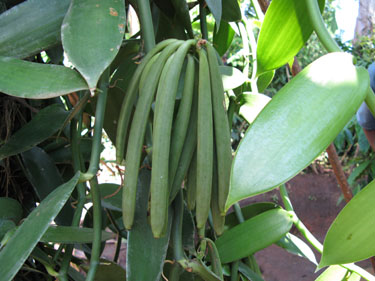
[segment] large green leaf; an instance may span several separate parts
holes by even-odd
[[[292,221],[290,216],[287,211],[280,209],[273,209],[260,214],[236,226],[225,232],[216,240],[216,244],[220,257],[222,263],[226,263],[241,259],[254,253],[268,246],[277,241],[289,231],[292,226]]]
[[[126,269],[127,273],[126,281],[148,281],[159,280],[161,275],[168,246],[172,217],[169,211],[168,227],[167,234],[163,237],[158,239],[154,238],[151,229],[147,216],[148,199],[151,177],[151,173],[146,169],[141,169],[139,176],[137,190],[137,202],[134,223],[131,230],[128,232],[127,255],[127,265]]]
[[[48,195],[59,186],[63,184],[63,179],[59,171],[54,162],[44,150],[38,147],[33,147],[33,148],[21,154],[24,166],[24,170],[27,178],[32,185],[36,193],[40,200],[42,200],[48,196]],[[71,225],[72,219],[74,214],[74,210],[71,206],[69,200],[55,219],[56,223],[60,225]]]
[[[341,264],[354,262],[368,258],[374,255],[375,251],[375,243],[373,243],[375,235],[375,224],[371,222],[375,219],[375,211],[374,207],[375,201],[375,181],[373,181],[369,184],[348,203],[335,219],[327,233],[324,243],[323,254],[319,266],[321,267],[333,264]]]
[[[287,181],[308,165],[313,160],[330,144],[354,114],[366,96],[369,80],[367,71],[362,68],[356,68],[352,63],[352,56],[344,53],[331,53],[317,60],[308,66],[279,91],[261,112],[249,128],[239,146],[232,165],[232,172],[229,196],[226,205],[226,210],[234,203],[244,198],[268,191]]]
[[[50,226],[40,239],[41,242],[45,242],[62,243],[68,244],[79,243],[92,243],[94,234],[94,230],[91,228],[86,228],[62,226]],[[110,232],[102,231],[101,240],[104,241],[115,238],[115,234]]]
[[[96,88],[96,85],[102,73],[110,64],[120,49],[125,30],[125,7],[124,1],[112,0],[72,0],[71,4],[63,22],[62,29],[62,43],[69,60],[79,71],[86,80],[91,89]]]
[[[21,220],[23,212],[21,204],[16,200],[12,198],[2,197],[0,197],[0,220],[11,220],[15,223],[17,223]]]
[[[9,138],[9,139],[4,145],[0,147],[0,160],[5,158],[28,150],[46,139],[51,136],[60,129],[60,128],[69,114],[62,106],[57,104],[54,104],[41,110],[36,114],[32,120],[25,125]]]
[[[70,0],[30,0],[22,3],[5,12],[0,15],[0,55],[9,57],[24,58],[35,54],[49,47],[57,44],[61,41],[60,37],[61,31],[61,24],[69,6]]]
[[[19,97],[33,99],[40,99],[51,98],[67,94],[75,91],[87,89],[87,84],[77,72],[64,66],[35,63],[13,58],[0,57],[0,91],[6,94]]]
[[[223,56],[229,48],[233,40],[235,32],[231,26],[226,22],[222,22],[217,32],[214,33],[213,38],[213,45],[217,51],[220,56]]]
[[[17,230],[6,245],[0,252],[0,275],[3,280],[10,280],[14,277],[47,229],[50,224],[66,202],[77,183],[80,175],[78,172],[71,180],[59,187],[40,203],[40,205],[36,208],[30,214],[18,228]]]
[[[273,0],[267,10],[260,32],[257,47],[257,75],[261,74],[267,71],[275,69],[287,63],[292,57],[296,55],[306,42],[312,33],[313,29],[310,22],[305,1],[295,0]],[[325,0],[319,0],[319,5],[322,11],[324,6]]]
[[[242,19],[241,10],[237,0],[222,0],[222,21],[230,22],[239,21]]]

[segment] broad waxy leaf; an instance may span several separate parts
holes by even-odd
[[[242,116],[248,123],[252,123],[265,106],[266,106],[271,99],[267,96],[266,95],[247,92],[245,92],[241,95],[240,100],[240,102],[241,106],[239,112],[240,116]]]
[[[27,178],[32,185],[36,193],[40,200],[42,200],[48,196],[53,190],[64,183],[63,179],[59,171],[54,162],[44,150],[38,147],[33,147],[33,148],[21,154],[24,165],[25,174]],[[72,219],[74,214],[74,210],[71,206],[69,201],[62,209],[61,211],[55,219],[56,223],[60,225],[71,225]]]
[[[25,61],[19,59],[3,57],[0,57],[0,91],[6,94],[23,98],[36,99],[43,99],[56,97],[70,93],[75,91],[84,90],[88,88],[86,83],[77,72],[64,66],[36,63]]]
[[[40,241],[42,242],[65,243],[65,244],[82,243],[92,243],[94,234],[94,229],[90,228],[70,227],[66,226],[50,226],[41,238]],[[102,231],[101,240],[104,241],[115,238],[115,234],[110,232]]]
[[[234,67],[228,66],[219,66],[219,70],[222,76],[224,91],[228,91],[229,90],[234,89],[242,85],[247,79],[247,78],[241,71]]]
[[[351,55],[343,53],[330,53],[320,58],[308,66],[279,91],[261,112],[249,128],[239,146],[233,162],[230,189],[226,205],[226,210],[237,201],[268,191],[287,181],[308,165],[328,146],[351,118],[365,98],[369,83],[369,77],[366,69],[353,67]]]
[[[315,281],[341,281],[345,276],[347,272],[347,269],[337,265],[333,265],[328,268],[321,274],[319,276]]]
[[[5,158],[28,150],[34,146],[40,143],[58,131],[64,122],[67,117],[69,113],[62,106],[57,104],[53,104],[40,110],[34,117],[33,119],[12,135],[4,145],[0,147],[0,160]],[[43,126],[39,125],[43,123]]]
[[[163,237],[158,239],[154,238],[147,217],[148,196],[149,192],[151,177],[151,173],[146,169],[142,169],[139,174],[137,190],[137,202],[134,223],[131,230],[128,232],[127,255],[127,265],[126,269],[127,275],[126,281],[158,281],[161,275],[164,262],[168,248],[172,217],[170,211],[169,213],[167,234]]]
[[[223,235],[218,238],[215,243],[219,253],[220,257],[222,263],[226,263],[241,259],[254,253],[268,246],[277,241],[289,231],[292,226],[292,221],[290,216],[287,211],[280,209],[273,209],[260,214],[238,225],[223,233]]]
[[[375,251],[375,244],[370,242],[374,240],[375,234],[375,224],[372,222],[375,217],[375,211],[374,207],[375,201],[375,181],[372,181],[351,200],[341,211],[332,224],[328,231],[324,242],[324,246],[322,258],[318,267],[323,267],[327,265],[336,264],[341,264],[354,262],[368,258],[374,255]]]
[[[0,276],[5,280],[10,280],[14,277],[47,229],[50,224],[59,212],[69,197],[77,183],[80,175],[78,172],[71,180],[59,187],[40,203],[38,207],[34,209],[19,227],[5,247],[0,252]]]
[[[290,253],[303,257],[307,259],[316,265],[317,265],[317,263],[316,258],[314,253],[308,245],[302,240],[296,236],[290,233],[287,233],[286,235],[279,240],[276,244],[277,245]]]
[[[217,51],[220,56],[223,56],[229,48],[233,40],[235,32],[231,26],[231,25],[225,22],[222,22],[217,32],[214,33],[213,38],[213,45]]]
[[[86,80],[91,90],[94,89],[102,73],[110,64],[120,49],[125,30],[125,6],[124,1],[112,0],[72,0],[68,11],[64,19],[62,27],[62,43],[69,60],[78,70]]]
[[[306,7],[305,1],[295,0],[273,0],[267,10],[260,32],[257,47],[257,76],[267,71],[275,69],[285,64],[294,56],[295,56],[307,41],[313,31],[313,27],[311,26]],[[325,0],[319,0],[319,4],[321,11],[324,9]]]
[[[212,14],[215,19],[217,28],[219,28],[221,23],[222,11],[222,0],[206,0],[206,3]],[[224,2],[228,0],[223,0]]]
[[[61,32],[61,24],[70,4],[70,0],[28,0],[16,6],[0,15],[0,56],[20,58],[28,57],[59,43],[61,40],[60,36]]]
[[[23,212],[21,204],[16,200],[12,198],[2,197],[0,197],[0,220],[11,220],[15,223],[17,223],[21,220]]]

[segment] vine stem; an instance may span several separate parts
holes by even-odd
[[[200,24],[202,36],[203,39],[207,40],[208,38],[207,22],[206,19],[206,12],[204,6],[205,2],[204,1],[200,1],[199,4],[199,10]]]
[[[144,41],[144,45],[145,51],[147,54],[155,45],[155,37],[151,11],[150,4],[149,0],[137,0],[138,7],[139,11],[139,16],[140,22],[142,29],[142,36]]]

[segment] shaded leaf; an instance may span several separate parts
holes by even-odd
[[[239,265],[239,272],[240,272],[246,276],[249,280],[254,281],[264,281],[264,279],[253,271],[246,265],[244,263],[240,262]]]
[[[226,263],[241,259],[254,253],[268,246],[277,241],[289,231],[292,226],[292,221],[290,216],[287,211],[280,209],[273,209],[260,214],[224,232],[223,235],[218,238],[215,243],[217,247],[220,257],[222,263]]]
[[[316,265],[317,265],[317,262],[314,254],[310,247],[302,240],[296,236],[290,233],[287,233],[286,235],[279,240],[279,241],[275,243],[280,247],[293,254],[307,259]]]
[[[247,131],[239,146],[233,162],[230,190],[226,206],[226,210],[234,203],[242,199],[271,190],[293,177],[319,155],[334,139],[354,114],[364,99],[369,85],[368,76],[365,69],[353,67],[352,57],[344,53],[331,53],[320,58],[308,66],[279,91],[262,111]]]
[[[87,89],[87,84],[77,72],[69,68],[63,66],[37,63],[30,62],[12,58],[0,57],[0,73],[2,74],[0,77],[0,91],[6,94],[23,98],[36,99],[43,99],[56,97],[76,91]]]
[[[267,96],[266,95],[247,92],[245,92],[239,97],[240,99],[240,108],[239,113],[248,123],[252,123],[265,106],[266,106],[271,99]]]
[[[167,234],[163,237],[158,239],[154,238],[147,217],[148,198],[151,178],[151,173],[146,169],[142,169],[139,174],[137,190],[137,202],[134,223],[131,230],[128,232],[127,253],[127,266],[126,268],[128,281],[148,281],[159,280],[162,270],[168,246],[172,219],[169,211],[168,226]],[[147,270],[145,270],[145,265],[147,265]]]
[[[41,110],[35,115],[33,119],[12,135],[4,145],[0,147],[0,160],[5,158],[28,150],[46,139],[51,136],[58,131],[64,122],[69,113],[61,106],[57,104],[53,104]]]
[[[222,21],[230,22],[239,21],[242,19],[240,6],[239,5],[237,0],[222,0]]]
[[[38,207],[34,209],[19,227],[10,240],[2,250],[0,253],[0,275],[5,280],[10,280],[14,277],[25,261],[33,249],[45,232],[52,221],[66,202],[77,183],[80,175],[78,172],[71,180],[59,187],[40,203]]]
[[[260,32],[257,47],[257,76],[263,73],[277,68],[285,64],[293,57],[294,57],[307,41],[311,34],[312,34],[313,28],[310,22],[305,1],[291,0],[273,0],[267,10]],[[319,0],[319,5],[322,12],[324,6],[325,0]]]
[[[214,33],[213,40],[213,45],[220,56],[223,56],[229,48],[233,40],[235,32],[232,27],[228,23],[224,22],[222,22],[217,32]]]
[[[229,90],[234,89],[242,85],[247,79],[247,78],[241,71],[234,67],[228,66],[219,66],[219,70],[222,76],[224,91],[228,91]]]
[[[375,216],[375,211],[374,207],[375,201],[375,181],[372,181],[362,190],[343,208],[330,227],[325,238],[322,258],[320,262],[319,267],[335,264],[342,264],[354,262],[368,258],[374,255],[375,249],[375,244],[369,242],[372,241],[375,235],[375,224],[371,223]]]
[[[216,24],[217,28],[219,28],[221,24],[222,10],[222,0],[207,0],[205,1],[212,14],[215,19]],[[224,0],[224,2],[227,1],[229,0]]]
[[[97,0],[72,0],[68,11],[64,19],[62,27],[62,40],[63,46],[69,60],[78,70],[86,80],[91,89],[96,88],[96,85],[102,73],[110,64],[120,49],[125,30],[125,7],[124,1],[112,0],[107,0],[103,1]]]
[[[61,25],[71,0],[28,0],[16,6],[0,15],[0,56],[23,58],[33,55],[54,45],[58,44],[61,40],[60,36],[61,32]]]
[[[94,281],[106,281],[111,280],[122,281],[126,281],[126,274],[125,269],[120,266],[120,265],[110,261],[102,260],[101,260],[95,275]]]
[[[121,212],[122,210],[122,191],[120,187],[120,185],[107,183],[106,184],[102,184],[98,185],[100,192],[102,200],[101,199],[102,205],[103,207],[108,209]]]
[[[41,242],[45,242],[62,243],[66,244],[81,243],[92,243],[94,234],[94,230],[91,228],[85,228],[66,226],[50,226],[40,239]],[[104,241],[115,238],[115,234],[110,232],[102,231],[101,241]]]
[[[10,230],[16,227],[15,223],[11,220],[4,219],[0,219],[0,240],[2,243],[0,245],[0,249],[3,243],[2,238],[3,240],[4,235]]]
[[[0,197],[0,220],[10,220],[14,222],[16,224],[21,220],[23,212],[21,204],[16,200],[12,198],[2,197]]]
[[[272,81],[274,77],[275,73],[274,69],[273,71],[268,71],[262,74],[258,77],[257,82],[258,91],[259,93],[263,93]]]

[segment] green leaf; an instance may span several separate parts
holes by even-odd
[[[0,276],[5,280],[10,280],[14,277],[47,229],[50,224],[66,202],[77,183],[80,175],[78,172],[71,180],[59,187],[41,202],[39,206],[35,208],[19,227],[10,240],[2,250],[0,253]]]
[[[110,261],[105,260],[101,260],[96,272],[95,276],[94,281],[106,281],[111,280],[122,281],[126,281],[126,273],[124,269],[120,265]]]
[[[240,272],[248,278],[249,280],[254,281],[264,281],[264,279],[256,273],[249,268],[248,266],[241,262],[239,264],[239,272]]]
[[[308,165],[330,144],[354,114],[364,99],[369,85],[368,76],[365,69],[353,67],[351,55],[343,53],[331,53],[320,58],[308,66],[279,91],[262,111],[247,131],[239,146],[232,165],[232,171],[229,195],[226,204],[226,211],[233,203],[245,198],[268,191],[287,181]]]
[[[279,206],[273,203],[266,202],[263,202],[259,203],[255,203],[241,208],[241,211],[245,220],[247,220],[260,214],[269,210],[279,208]],[[232,212],[227,215],[226,216],[225,221],[225,225],[226,229],[230,229],[239,224],[239,222],[235,213],[236,212]]]
[[[84,243],[92,243],[94,234],[94,230],[91,228],[86,228],[62,226],[50,226],[41,238],[40,241],[42,242],[65,243],[63,244]],[[104,241],[115,238],[115,234],[110,232],[102,231],[101,241]]]
[[[319,276],[315,281],[341,281],[346,276],[347,270],[347,269],[337,265],[333,265],[335,266],[331,266],[328,268],[321,274]]]
[[[247,78],[241,71],[234,67],[228,66],[219,66],[219,70],[222,76],[224,91],[228,91],[229,90],[234,89],[242,85],[247,79]]]
[[[240,99],[240,108],[239,112],[240,116],[244,118],[248,123],[252,123],[265,106],[266,106],[271,99],[267,96],[266,95],[247,92],[245,92],[239,97]]]
[[[226,263],[241,259],[254,253],[268,246],[277,241],[289,231],[292,226],[292,221],[290,216],[287,211],[280,209],[273,209],[260,214],[226,231],[216,240],[216,244],[220,257],[222,263]]]
[[[305,242],[296,236],[290,233],[287,233],[286,235],[279,240],[279,241],[275,243],[280,247],[293,254],[307,259],[316,265],[317,265],[317,263],[314,252],[311,249]]]
[[[0,249],[2,246],[3,242],[2,240],[5,234],[10,230],[16,227],[15,223],[11,220],[4,219],[0,219],[0,242],[1,240]]]
[[[0,91],[6,94],[23,98],[36,99],[43,99],[56,97],[77,91],[87,89],[87,85],[80,75],[75,71],[64,66],[35,63],[12,58],[0,57],[0,73],[2,74],[0,77]]]
[[[325,238],[322,258],[320,262],[319,267],[335,264],[344,264],[359,261],[373,256],[375,252],[375,244],[370,242],[375,238],[375,224],[371,223],[375,216],[375,211],[374,207],[375,201],[375,181],[372,181],[362,190],[343,208],[330,227]]]
[[[105,208],[112,210],[121,212],[122,210],[122,194],[121,190],[120,185],[107,183],[106,184],[102,184],[98,185],[98,186],[100,190],[102,206]]]
[[[229,48],[233,40],[235,32],[231,26],[227,23],[226,22],[222,22],[217,32],[214,33],[213,40],[213,45],[221,57],[224,55]]]
[[[355,181],[363,172],[367,167],[371,165],[372,161],[370,160],[360,163],[356,168],[355,166],[354,170],[351,173],[347,180],[348,180],[349,185],[352,186],[355,182]]]
[[[16,200],[12,198],[2,197],[0,197],[0,220],[10,220],[14,222],[16,224],[20,221],[22,217],[23,211],[21,204]]]
[[[151,229],[147,216],[148,199],[151,177],[151,173],[146,169],[142,169],[139,175],[137,191],[137,202],[134,223],[132,229],[128,232],[127,255],[127,265],[126,269],[127,273],[127,281],[158,281],[161,275],[168,246],[172,218],[171,216],[171,212],[169,212],[168,225],[168,229],[165,236],[157,239],[153,237]],[[144,269],[146,265],[147,270]]]
[[[218,28],[219,28],[221,24],[222,10],[222,0],[206,0],[206,3],[212,14],[215,19],[217,29]],[[227,1],[229,0],[224,0],[224,2]]]
[[[222,21],[231,22],[239,21],[242,19],[241,10],[240,8],[237,0],[222,0],[222,15],[221,19]]]
[[[275,73],[274,69],[273,71],[268,71],[262,74],[258,77],[257,82],[258,91],[259,93],[263,93],[267,88],[272,81],[274,77]]]
[[[94,89],[102,73],[110,64],[120,49],[125,30],[125,7],[124,1],[112,0],[107,0],[103,1],[97,0],[72,0],[68,11],[64,19],[62,27],[62,40],[63,46],[69,60],[78,70],[86,80],[90,88]]]
[[[69,113],[62,106],[57,104],[53,104],[41,110],[36,114],[32,120],[25,125],[9,138],[9,139],[4,145],[0,147],[0,160],[5,158],[28,150],[34,146],[40,143],[52,135],[59,130],[62,125],[67,117]]]
[[[273,0],[267,10],[260,32],[257,47],[257,76],[263,73],[277,68],[285,64],[293,57],[294,57],[307,41],[313,30],[308,15],[305,1],[293,0]],[[319,0],[319,5],[322,11],[324,7],[325,0]]]
[[[28,0],[16,6],[0,15],[0,56],[23,58],[36,54],[52,46],[56,45],[60,42],[61,26],[63,19],[68,9],[70,0]]]

